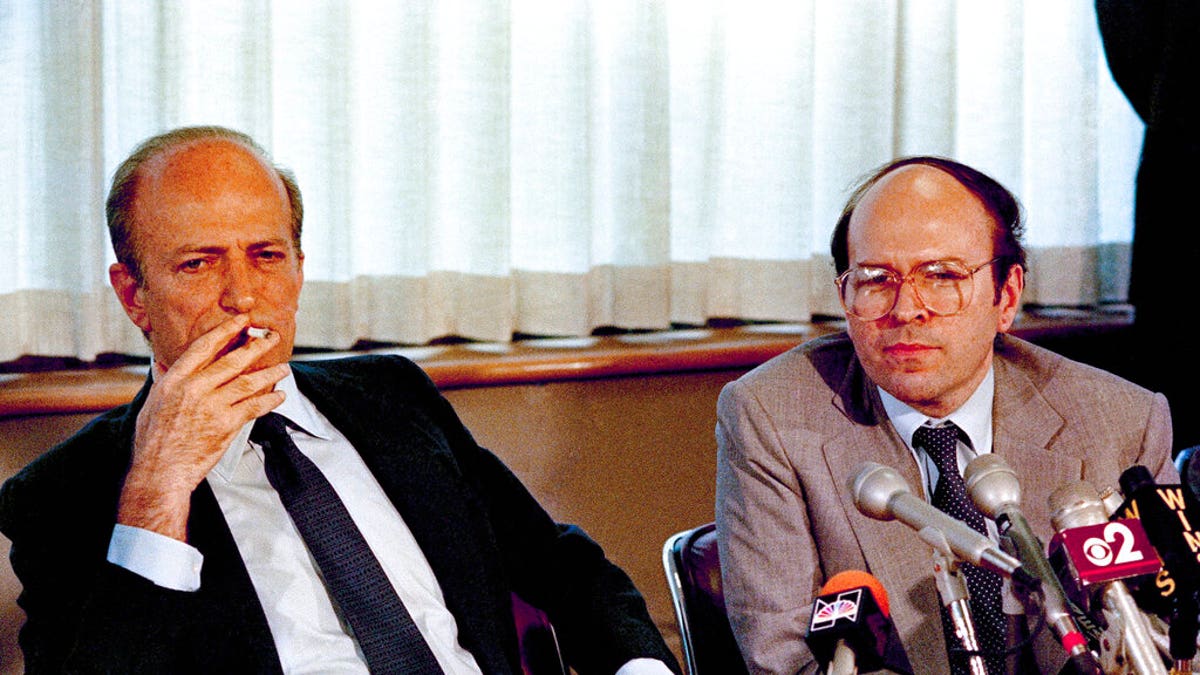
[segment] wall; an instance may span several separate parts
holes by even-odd
[[[678,634],[662,567],[661,548],[668,535],[714,519],[716,399],[722,385],[742,372],[716,372],[661,376],[645,376],[596,381],[452,391],[448,395],[479,442],[502,456],[556,519],[582,525],[630,575],[646,597],[652,615],[678,656]]]

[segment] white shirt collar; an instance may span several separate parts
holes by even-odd
[[[273,411],[285,417],[298,429],[312,436],[327,440],[332,438],[328,422],[299,390],[292,372],[289,367],[288,375],[275,386],[275,390],[283,391],[286,397],[283,403]],[[243,426],[224,453],[212,472],[227,481],[232,477],[234,470],[246,452],[250,450],[249,437],[253,421]]]
[[[992,436],[992,413],[995,387],[993,367],[989,367],[984,379],[964,404],[946,417],[935,419],[914,409],[882,389],[878,388],[882,403],[889,418],[895,428],[907,445],[912,449],[912,438],[917,428],[929,421],[935,426],[947,420],[951,421],[965,433],[976,453],[991,452]]]

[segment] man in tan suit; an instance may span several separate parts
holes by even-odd
[[[846,570],[866,570],[886,588],[900,644],[891,644],[886,659],[899,670],[920,673],[951,673],[933,574],[931,549],[903,524],[870,519],[857,510],[848,483],[862,462],[874,461],[897,469],[915,493],[931,499],[940,478],[930,453],[912,440],[921,425],[956,424],[958,471],[977,454],[995,452],[1017,471],[1023,490],[1023,511],[1043,543],[1053,534],[1046,497],[1058,486],[1082,479],[1099,488],[1115,485],[1121,471],[1133,464],[1145,464],[1160,481],[1178,482],[1170,460],[1171,430],[1167,400],[1110,374],[1067,359],[1007,335],[1019,308],[1025,273],[1019,205],[1006,189],[974,169],[940,157],[913,157],[890,162],[868,178],[850,198],[831,240],[839,290],[847,316],[847,332],[807,343],[776,358],[726,387],[718,403],[717,524],[727,611],[751,673],[813,672],[818,666],[804,641],[814,596],[830,576]],[[1038,662],[1062,661],[1062,655],[1037,653]]]

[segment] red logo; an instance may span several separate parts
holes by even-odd
[[[1087,585],[1103,583],[1120,579],[1156,573],[1162,568],[1162,564],[1140,521],[1136,519],[1121,519],[1104,523],[1068,529],[1056,534],[1052,540],[1050,548],[1063,547],[1082,584]]]

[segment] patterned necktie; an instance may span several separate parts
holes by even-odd
[[[249,438],[263,448],[266,473],[318,565],[326,585],[359,645],[371,673],[439,674],[443,672],[425,641],[343,503],[320,470],[298,450],[288,434],[285,417],[269,412],[255,422]]]
[[[933,461],[939,474],[932,498],[932,505],[951,516],[966,523],[981,534],[987,535],[984,517],[969,499],[957,461],[959,430],[952,422],[939,427],[920,426],[912,437],[914,446],[924,449]],[[1002,580],[998,574],[963,562],[960,568],[967,580],[971,613],[981,650],[999,653],[1005,648],[1007,621],[1001,608],[1001,594]],[[943,607],[943,623],[948,646],[961,649],[961,644],[954,634],[947,613]],[[969,672],[966,656],[951,655],[951,670],[956,674]],[[986,658],[989,673],[1002,673],[1004,660],[1000,658]]]

